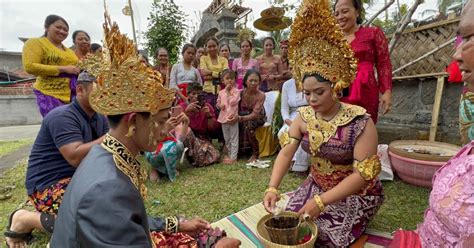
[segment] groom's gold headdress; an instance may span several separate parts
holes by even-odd
[[[304,75],[308,75],[316,73],[328,80],[332,83],[336,92],[340,92],[344,88],[349,87],[355,76],[357,66],[357,62],[349,45],[344,39],[343,35],[332,14],[328,0],[303,0],[291,28],[291,33],[289,41],[289,53],[290,63],[293,69],[293,74],[297,83],[298,88],[302,89],[302,82]]]
[[[141,61],[134,43],[124,35],[120,33],[119,27],[116,23],[112,23],[106,11],[103,27],[105,36],[103,53],[96,55],[90,55],[84,60],[79,63],[80,68],[87,71],[96,77],[97,79],[89,100],[92,108],[97,112],[106,115],[116,115],[137,112],[148,112],[153,115],[163,109],[170,107],[174,99],[174,91],[163,87],[163,80],[160,74]]]

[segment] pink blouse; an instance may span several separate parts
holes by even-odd
[[[247,65],[245,67],[242,63],[242,58],[238,58],[233,61],[232,66],[232,70],[236,72],[237,74],[237,79],[236,81],[238,90],[239,89],[243,89],[243,79],[248,69],[259,69],[259,65],[257,60],[252,58],[250,58]]]
[[[463,147],[456,156],[451,159],[435,173],[433,180],[433,187],[429,201],[429,207],[425,213],[424,222],[418,226],[417,231],[422,242],[422,247],[474,247],[474,172],[473,168],[474,162],[474,155],[469,154],[474,147],[474,140],[470,143]]]
[[[232,116],[233,115],[237,116],[238,114],[238,110],[240,98],[240,90],[239,90],[234,87],[230,92],[230,94],[228,94],[226,89],[221,90],[218,95],[217,104],[218,106],[223,105],[226,107],[220,111],[217,121],[220,123],[226,123],[228,122],[228,118]]]

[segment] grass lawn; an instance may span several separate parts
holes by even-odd
[[[158,183],[148,183],[148,198],[145,202],[149,215],[183,215],[190,218],[195,216],[199,216],[213,222],[261,201],[263,193],[266,188],[272,169],[247,169],[242,162],[231,166],[219,164],[203,168],[191,168],[187,166],[179,166],[180,174],[176,182],[172,183],[164,180]],[[399,228],[410,229],[416,228],[416,224],[422,221],[424,211],[428,204],[429,190],[409,185],[397,180],[392,182],[384,182],[386,197],[385,202],[375,219],[371,222],[370,227],[380,231],[391,232]],[[10,199],[0,202],[0,224],[3,230],[7,223],[9,213],[26,200],[26,193],[24,185],[26,162],[6,172],[0,183],[0,187],[7,185],[15,185],[14,196]],[[281,189],[284,193],[295,189],[304,180],[290,175],[285,177]],[[48,240],[47,234],[36,233],[38,240],[31,247],[43,247]],[[3,235],[0,235],[0,247],[4,244]]]
[[[26,140],[10,141],[0,141],[0,158],[5,155],[12,152],[21,147],[27,144],[32,143],[32,140],[28,139],[24,139]]]

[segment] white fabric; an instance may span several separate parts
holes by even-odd
[[[266,126],[270,126],[272,123],[273,116],[275,108],[275,104],[278,97],[280,93],[277,91],[269,91],[271,92],[266,92],[265,95],[264,107],[267,119],[267,120],[263,126],[266,127]]]
[[[394,179],[394,175],[392,170],[388,152],[388,145],[386,144],[379,144],[378,146],[378,150],[377,154],[379,158],[382,165],[382,170],[378,177],[381,180],[387,180],[391,181]]]
[[[292,78],[284,83],[282,89],[281,110],[281,114],[284,121],[288,119],[292,121],[296,118],[297,114],[297,110],[299,107],[308,105],[306,100],[302,92],[297,92],[296,87],[295,80]],[[306,171],[309,166],[310,155],[302,149],[300,144],[292,159],[294,163],[291,171]],[[278,138],[283,133],[289,131],[289,126],[285,123],[279,131],[278,134]]]
[[[202,80],[198,70],[196,68],[192,67],[188,70],[185,69],[183,63],[180,63],[173,65],[170,76],[170,88],[173,88],[178,89],[178,84],[182,84],[184,83],[188,84],[193,83],[198,83],[202,85]]]
[[[299,107],[308,105],[306,100],[302,92],[297,92],[296,87],[295,80],[292,78],[284,83],[282,87],[281,111],[283,121],[288,119],[293,121],[297,114],[297,110]]]

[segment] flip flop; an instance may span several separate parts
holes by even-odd
[[[10,214],[8,225],[6,229],[8,229],[4,232],[4,236],[13,239],[18,239],[24,241],[28,244],[30,244],[34,237],[33,238],[32,232],[26,233],[18,233],[14,231],[10,230],[12,223],[12,219],[14,214],[21,209],[18,209],[14,211]],[[5,240],[6,245],[8,248],[10,247],[6,241]]]

